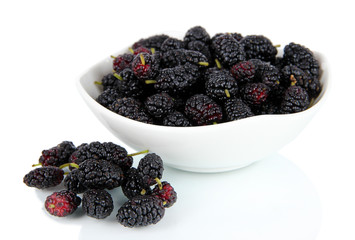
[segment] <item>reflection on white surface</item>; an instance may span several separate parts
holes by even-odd
[[[201,174],[186,172],[169,168],[165,169],[163,179],[171,182],[178,194],[178,201],[173,207],[166,209],[165,216],[158,224],[146,227],[130,229],[124,227],[117,222],[115,217],[118,209],[126,200],[120,189],[111,191],[115,202],[115,208],[111,216],[103,220],[98,220],[85,216],[80,209],[65,221],[57,220],[62,223],[66,223],[82,225],[79,238],[83,240],[96,239],[174,239],[191,239],[197,237],[201,239],[230,239],[253,240],[314,240],[320,228],[321,212],[319,199],[314,188],[305,175],[292,163],[292,162],[277,154],[243,169],[224,173],[212,174]]]

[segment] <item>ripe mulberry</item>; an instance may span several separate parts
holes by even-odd
[[[111,195],[105,190],[96,189],[92,189],[87,191],[83,194],[82,203],[82,208],[85,213],[89,216],[98,219],[103,219],[109,216],[112,212],[114,208],[113,201]]]
[[[190,122],[184,114],[178,111],[174,111],[174,112],[168,114],[163,120],[163,125],[166,126],[183,127],[192,126],[191,122]]]
[[[173,96],[186,94],[198,81],[200,74],[197,66],[189,63],[184,64],[186,65],[180,65],[172,68],[168,68],[162,69],[160,73],[156,79],[156,83],[154,84],[154,88],[159,92],[167,92]]]
[[[164,169],[163,164],[161,157],[154,153],[149,153],[140,160],[137,169],[138,174],[142,179],[143,186],[147,187],[156,184],[156,178],[161,179],[163,174]]]
[[[240,99],[238,98],[233,98],[235,99],[230,99],[226,101],[224,105],[225,115],[227,121],[232,121],[241,119],[249,117],[254,116],[254,114],[249,106]]]
[[[104,160],[98,160],[88,159],[79,165],[78,172],[77,176],[79,180],[86,188],[91,189],[112,189],[120,186],[123,180],[123,172],[120,167],[108,161]]]
[[[63,141],[63,142],[54,147],[51,148],[46,150],[43,150],[41,155],[39,159],[39,163],[43,166],[56,166],[58,167],[65,163],[69,162],[70,155],[76,150],[76,148],[74,144],[70,141]]]
[[[223,102],[227,100],[228,99],[236,97],[238,94],[238,86],[237,82],[228,71],[216,71],[209,75],[205,84],[205,89],[206,93],[208,96],[216,101]]]
[[[313,52],[304,46],[294,43],[290,43],[284,47],[284,51],[283,60],[285,65],[294,65],[298,67],[311,76],[316,79],[319,79],[320,73],[320,65],[317,59],[314,57]]]
[[[137,99],[130,97],[126,97],[128,98],[122,98],[116,99],[113,103],[109,105],[108,109],[122,116],[138,121],[145,123],[152,123],[153,121],[143,108],[142,103]]]
[[[132,167],[132,168],[127,171],[124,181],[121,187],[122,187],[122,191],[127,198],[131,199],[136,196],[145,195],[150,195],[151,191],[150,186],[144,186],[143,184],[143,180],[141,175],[139,175],[137,169]]]
[[[160,119],[166,116],[166,115],[174,110],[174,99],[166,93],[158,93],[148,97],[145,101],[145,108],[150,115],[151,115],[155,118]]]
[[[286,91],[283,100],[281,104],[281,113],[293,113],[300,112],[307,109],[310,103],[308,93],[302,87],[298,86],[290,86]]]
[[[222,121],[223,117],[222,108],[215,102],[212,99],[205,95],[201,94],[196,94],[189,98],[186,102],[185,109],[185,113],[187,117],[193,121],[193,123],[199,126],[204,125],[215,123]]]
[[[136,196],[122,205],[118,212],[116,216],[119,223],[126,227],[130,227],[145,226],[155,224],[160,221],[163,217],[165,213],[165,209],[163,205],[163,201],[153,196]]]
[[[234,65],[239,62],[247,60],[246,59],[246,55],[243,46],[229,34],[223,34],[218,37],[213,40],[215,41],[212,41],[211,47],[216,57],[222,64],[228,68],[232,67]]]
[[[52,187],[59,185],[62,181],[64,177],[64,171],[61,169],[57,167],[49,166],[44,166],[46,167],[42,167],[36,168],[32,170],[24,176],[23,181],[27,186],[36,188],[41,189]]]
[[[78,176],[79,170],[75,169],[74,169],[66,175],[63,182],[65,189],[78,194],[85,192],[87,189],[82,183],[79,179]]]
[[[272,43],[269,39],[262,35],[249,35],[242,38],[240,42],[243,46],[246,54],[246,59],[258,59],[269,62],[274,62],[277,52],[276,46],[275,48]]]
[[[101,143],[101,142],[96,141],[88,144],[87,143],[81,144],[75,152],[73,152],[70,158],[70,162],[78,164],[78,165],[85,161],[89,159],[106,160],[115,164],[119,166],[123,171],[128,170],[132,166],[133,162],[133,158],[129,156],[125,148],[111,142],[105,142]]]

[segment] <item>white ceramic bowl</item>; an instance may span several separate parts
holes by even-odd
[[[77,82],[77,86],[81,96],[94,114],[116,137],[129,146],[138,151],[147,149],[160,155],[166,165],[183,170],[198,172],[221,172],[241,168],[261,159],[277,151],[294,139],[312,118],[320,107],[327,93],[328,81],[327,67],[325,59],[320,54],[315,53],[322,66],[323,71],[321,79],[322,91],[312,107],[302,112],[282,115],[259,115],[231,122],[214,125],[190,127],[168,127],[142,123],[119,115],[98,104],[95,100],[102,90],[94,81],[100,80],[105,75],[112,71],[112,58],[108,57],[90,68],[83,74]]]

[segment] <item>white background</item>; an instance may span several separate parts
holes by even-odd
[[[355,198],[354,193],[355,173],[354,138],[355,134],[354,99],[355,85],[354,68],[354,13],[349,1],[173,1],[14,1],[0,2],[0,36],[1,122],[0,126],[2,171],[1,176],[1,235],[10,239],[20,238],[35,239],[88,239],[103,231],[117,230],[117,240],[121,230],[129,240],[154,233],[158,235],[164,233],[167,239],[200,237],[207,239],[219,236],[223,239],[279,239],[285,229],[298,229],[299,236],[313,236],[318,232],[317,240],[355,240]],[[23,177],[37,160],[42,150],[51,147],[64,140],[72,140],[76,145],[97,140],[119,142],[104,128],[84,104],[75,87],[75,80],[91,65],[139,39],[167,30],[185,31],[196,25],[202,25],[209,32],[239,32],[243,34],[262,34],[267,36],[276,44],[280,43],[297,42],[323,54],[328,59],[331,85],[330,94],[322,108],[300,135],[271,159],[263,161],[246,169],[223,174],[194,174],[168,169],[165,176],[171,179],[180,190],[180,202],[166,213],[166,219],[148,230],[128,230],[113,221],[94,222],[79,214],[67,219],[57,219],[48,215],[43,208],[43,199],[50,193],[28,188],[22,182]],[[267,177],[268,183],[277,185],[271,189],[276,195],[263,198],[274,203],[288,187],[300,187],[296,192],[290,191],[290,197],[310,202],[310,209],[283,206],[285,220],[268,229],[270,223],[265,216],[262,223],[258,218],[261,212],[267,212],[269,205],[262,199],[251,206],[244,197],[251,194],[250,185],[258,192],[265,187],[256,177]],[[233,211],[238,204],[246,211],[238,212],[236,225],[216,219],[211,223],[205,221],[213,210],[223,209]],[[230,186],[228,180],[241,178],[246,182],[239,182],[227,193],[219,186]],[[180,228],[182,235],[170,235],[167,230],[173,224]],[[287,213],[302,212],[296,221],[289,220]],[[236,198],[235,204],[225,201],[226,205],[221,199]],[[296,235],[290,232],[287,239],[297,239]],[[202,229],[197,232],[193,227]],[[273,212],[269,212],[271,221]]]

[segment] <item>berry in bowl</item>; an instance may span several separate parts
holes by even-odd
[[[327,67],[324,57],[302,45],[291,42],[282,47],[273,45],[270,39],[262,35],[251,35],[243,36],[239,33],[218,33],[212,36],[203,27],[195,26],[183,34],[170,33],[160,34],[141,39],[118,53],[99,62],[86,71],[76,83],[82,97],[97,118],[121,141],[136,150],[145,149],[159,153],[165,159],[166,165],[183,170],[198,172],[221,172],[240,168],[262,159],[277,151],[294,139],[310,121],[321,105],[327,92]]]

